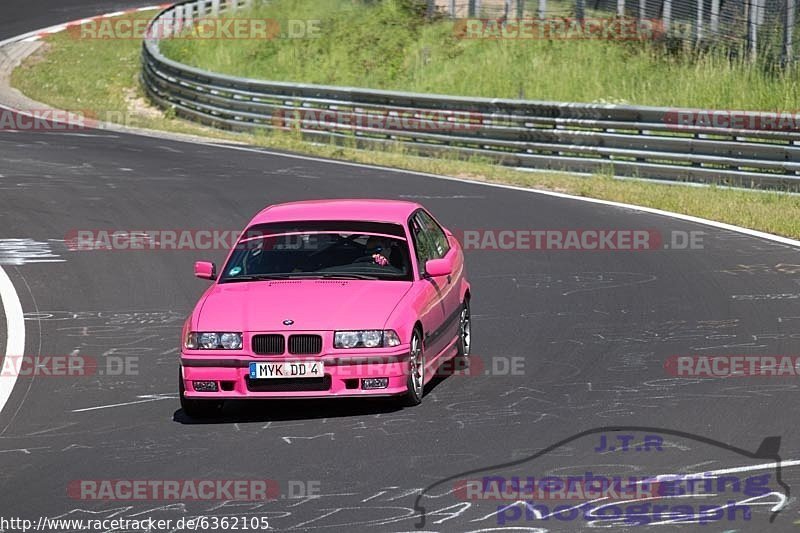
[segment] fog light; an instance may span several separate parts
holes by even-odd
[[[195,391],[200,392],[217,392],[218,389],[216,381],[193,381],[193,387]]]
[[[366,390],[373,389],[382,389],[388,387],[388,378],[365,378],[361,380],[362,389]]]

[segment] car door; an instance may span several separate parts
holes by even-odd
[[[444,348],[442,331],[444,319],[443,293],[440,287],[441,281],[426,275],[424,268],[426,260],[433,259],[433,244],[428,236],[416,213],[409,218],[409,227],[420,279],[415,284],[418,288],[416,299],[416,305],[423,328],[423,343],[426,355],[426,361],[429,367],[435,360],[437,354]]]
[[[442,335],[444,339],[443,348],[459,334],[459,322],[461,307],[460,281],[463,275],[463,257],[458,246],[452,246],[443,228],[426,211],[419,211],[417,215],[425,233],[429,236],[432,250],[431,254],[433,259],[443,258],[449,254],[453,256],[453,272],[449,275],[435,278],[440,289],[443,317],[443,326]]]

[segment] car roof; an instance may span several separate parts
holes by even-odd
[[[292,202],[271,205],[260,212],[251,220],[250,225],[267,223],[322,220],[338,220],[392,223],[405,225],[408,218],[415,210],[422,208],[420,204],[414,202],[382,199],[327,199]]]

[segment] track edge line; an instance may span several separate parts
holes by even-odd
[[[7,328],[7,335],[5,357],[24,355],[25,343],[25,331],[24,316],[21,303],[13,284],[5,271],[0,266],[0,302],[2,303],[5,315]],[[10,375],[0,375],[0,414],[1,414],[13,390],[19,374],[13,370]],[[0,373],[5,364],[0,365]],[[13,364],[8,368],[16,368]]]

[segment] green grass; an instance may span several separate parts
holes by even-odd
[[[615,179],[601,175],[585,178],[559,173],[521,172],[480,161],[464,161],[415,157],[398,144],[383,151],[363,151],[341,146],[310,144],[291,134],[238,135],[206,128],[168,116],[146,103],[138,81],[140,44],[136,41],[75,40],[65,32],[46,37],[45,50],[29,58],[13,73],[12,84],[34,99],[62,109],[93,112],[100,117],[117,121],[124,115],[128,125],[174,132],[198,134],[221,139],[235,140],[269,148],[287,150],[325,157],[500,183],[506,183],[646,206],[717,220],[800,239],[800,196],[768,192],[692,187]]]
[[[75,32],[61,32],[47,37],[44,48],[32,56],[19,68],[12,73],[11,84],[30,97],[58,108],[96,116],[98,119],[124,123],[129,126],[160,129],[166,123],[163,114],[147,106],[139,86],[140,58],[141,42],[133,39],[108,40],[92,39],[78,39]],[[189,133],[197,133],[205,130],[173,119],[169,122],[171,130]],[[136,18],[152,18],[156,11],[135,13]]]
[[[462,95],[584,102],[602,102],[732,109],[795,110],[799,99],[797,70],[771,75],[762,66],[727,59],[721,53],[693,54],[668,54],[658,46],[637,42],[458,39],[453,30],[453,22],[446,19],[427,21],[413,6],[414,0],[389,0],[378,2],[359,0],[276,0],[235,16],[284,20],[320,20],[318,38],[255,40],[206,40],[172,39],[161,46],[169,57],[199,67],[235,75],[265,79]]]

